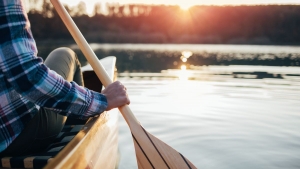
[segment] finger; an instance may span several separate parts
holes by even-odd
[[[116,81],[116,85],[117,84],[121,86],[123,86],[123,85],[120,81]]]
[[[130,104],[130,100],[126,92],[126,98],[127,100],[126,104],[129,105]]]
[[[130,103],[130,100],[131,99],[127,98],[128,100],[127,105],[131,104]]]

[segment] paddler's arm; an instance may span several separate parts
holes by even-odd
[[[49,69],[43,64],[43,60],[39,57],[37,57],[37,50],[35,42],[30,29],[30,24],[21,0],[11,1],[1,1],[0,4],[1,11],[6,11],[0,14],[0,69],[7,80],[7,85],[11,85],[21,96],[38,105],[41,107],[46,107],[55,111],[62,115],[73,116],[77,118],[85,118],[99,114],[107,109],[128,103],[127,99],[117,99],[109,95],[113,94],[119,95],[117,94],[108,92],[98,93],[78,85],[74,82],[68,82],[55,72]],[[117,91],[123,90],[125,86],[116,85],[115,86],[106,88]],[[127,97],[125,93],[119,93],[124,96]],[[119,102],[118,105],[114,103]]]

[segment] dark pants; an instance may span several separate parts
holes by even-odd
[[[39,111],[33,118],[21,133],[12,143],[8,148],[1,153],[1,156],[13,156],[29,154],[37,152],[46,149],[55,138],[59,134],[65,123],[67,117],[56,113],[49,110],[41,107]],[[74,81],[78,84],[83,86],[83,80],[80,67],[81,67],[80,63],[75,53],[71,49],[67,48],[58,48],[50,53],[45,61],[45,65],[51,69],[55,71],[68,81]]]

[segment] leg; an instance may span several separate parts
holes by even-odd
[[[50,69],[55,71],[59,74],[65,79],[70,82],[70,81],[74,81],[78,84],[82,86],[84,86],[83,78],[81,70],[81,65],[76,55],[71,49],[67,48],[59,48],[51,52],[45,61],[45,63]],[[68,118],[67,120],[67,124],[85,124],[86,121],[84,120]],[[62,64],[56,64],[58,63],[64,63]]]
[[[39,112],[37,113],[21,133],[3,153],[1,153],[1,156],[12,156],[29,154],[41,151],[47,148],[48,146],[55,138],[59,133],[63,127],[65,123],[67,117],[56,113],[45,108],[40,108]],[[76,54],[69,48],[58,48],[50,53],[45,61],[45,65],[59,74],[64,78],[69,81],[76,81],[79,85],[83,85],[83,79],[81,73],[80,67],[80,63],[77,58]]]
[[[59,48],[51,52],[45,61],[45,65],[46,65],[52,70],[53,70],[59,74],[65,79],[70,82],[70,81],[74,81],[78,84],[82,86],[84,85],[83,82],[83,78],[81,72],[81,66],[79,61],[76,55],[71,49],[67,48]]]

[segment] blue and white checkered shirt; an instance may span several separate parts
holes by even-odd
[[[48,108],[55,111],[60,114],[80,118],[84,118],[98,114],[104,111],[107,106],[107,101],[105,96],[101,94],[80,86],[73,82],[69,83],[56,73],[45,66],[42,59],[37,56],[37,48],[30,29],[30,24],[26,14],[22,0],[0,0],[0,118],[0,152],[6,149],[20,133],[31,119],[38,111],[38,106]]]

